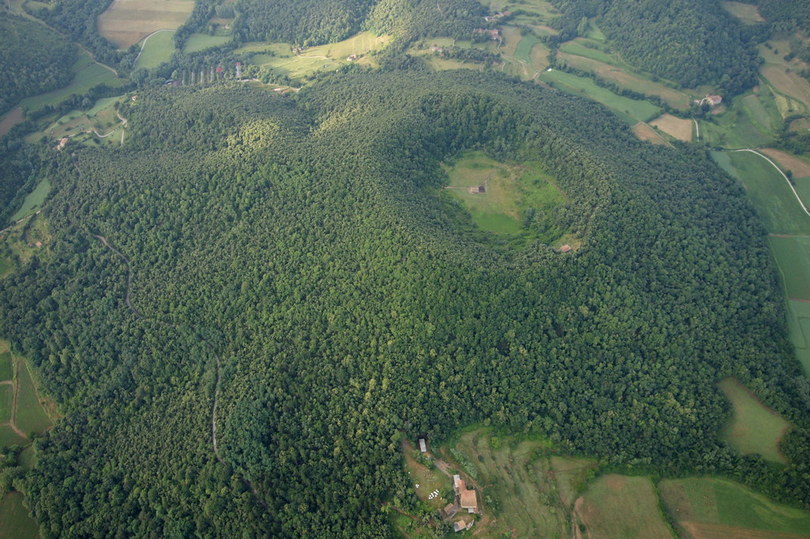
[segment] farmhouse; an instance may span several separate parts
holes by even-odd
[[[463,509],[467,509],[468,513],[478,513],[477,498],[475,490],[468,489],[463,479],[461,479],[460,475],[457,474],[453,476],[453,481],[454,491],[456,495],[458,505]]]

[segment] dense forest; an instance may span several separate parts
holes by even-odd
[[[369,28],[379,33],[391,33],[405,37],[419,37],[427,35],[436,35],[469,38],[488,10],[475,0],[443,0],[440,4],[434,0],[341,0],[317,1],[285,0],[239,0],[235,9],[238,15],[235,25],[235,33],[240,41],[262,40],[291,42],[305,46],[337,41],[345,38],[363,28]]]
[[[553,4],[563,11],[564,15],[552,22],[561,30],[558,40],[567,41],[582,31],[583,18],[597,17],[599,27],[610,41],[630,63],[657,75],[675,81],[683,87],[693,88],[706,84],[718,85],[729,95],[737,94],[757,83],[758,58],[754,40],[760,33],[746,30],[714,0],[675,0],[664,2],[657,0],[612,0],[605,2],[593,0],[552,0]]]
[[[16,105],[22,98],[34,95],[67,85],[72,77],[71,67],[77,58],[77,50],[75,46],[44,26],[0,10],[0,64],[4,69],[4,74],[0,81],[0,115]]]
[[[3,282],[0,328],[36,366],[47,391],[59,400],[66,417],[38,442],[38,466],[16,484],[27,493],[45,535],[242,535],[368,537],[390,534],[381,504],[409,496],[399,454],[401,437],[439,437],[475,421],[546,434],[561,450],[598,456],[616,465],[652,464],[665,473],[726,473],[784,499],[808,503],[807,384],[788,344],[781,293],[762,229],[739,186],[696,148],[668,149],[636,141],[617,118],[591,102],[486,73],[354,70],[325,76],[292,98],[241,85],[143,90],[124,110],[132,132],[127,145],[115,151],[86,149],[57,154],[50,176],[55,189],[44,214],[55,236],[51,251]],[[475,233],[468,213],[437,194],[446,181],[440,162],[470,148],[504,161],[541,160],[570,200],[565,225],[585,241],[580,251],[561,255],[539,241],[515,250],[494,235]],[[730,411],[715,382],[733,374],[800,427],[786,442],[793,462],[785,467],[767,465],[758,457],[740,458],[717,437]]]

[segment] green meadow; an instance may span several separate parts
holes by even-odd
[[[0,381],[11,381],[13,378],[13,372],[11,352],[7,350],[0,352]],[[1,344],[5,341],[0,341]]]
[[[174,38],[175,31],[163,31],[147,36],[146,40],[142,45],[142,50],[134,67],[137,69],[148,69],[156,67],[162,63],[170,60],[175,50],[173,38]]]
[[[28,369],[22,360],[19,360],[17,376],[18,390],[16,417],[16,424],[19,429],[26,433],[41,433],[51,427],[52,423],[45,410],[40,402],[37,391]]]
[[[797,301],[788,301],[788,324],[791,340],[795,348],[796,356],[803,366],[806,374],[810,376],[810,303],[803,301]]]
[[[22,495],[16,492],[12,492],[5,495],[0,501],[0,531],[4,537],[15,539],[31,539],[39,537],[39,528],[36,522],[30,515],[28,510],[23,504],[24,499]]]
[[[14,388],[12,384],[6,383],[4,384],[0,384],[0,424],[10,422],[12,418],[13,400],[13,392]]]
[[[232,40],[232,36],[228,35],[213,35],[198,33],[194,33],[188,39],[183,50],[186,53],[192,53],[202,51],[211,48],[220,46],[228,43]]]
[[[785,462],[785,458],[780,454],[778,445],[782,437],[790,426],[788,422],[761,402],[744,386],[737,380],[733,378],[728,378],[719,383],[720,388],[732,404],[733,410],[733,416],[721,436],[742,454],[758,454],[773,462]]]
[[[25,197],[22,205],[16,213],[11,217],[11,221],[15,221],[32,214],[39,209],[40,209],[51,189],[51,183],[47,178],[40,181],[34,190]]]
[[[798,236],[784,237],[772,236],[768,239],[781,273],[788,298],[810,300],[810,236]]]
[[[642,101],[620,96],[605,88],[598,86],[593,80],[557,70],[542,72],[540,79],[563,91],[588,98],[598,102],[608,107],[628,124],[633,125],[640,121],[647,121],[661,114],[661,109],[647,101]]]

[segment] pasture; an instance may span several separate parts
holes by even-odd
[[[805,158],[792,155],[783,151],[769,148],[766,148],[759,151],[769,156],[773,160],[784,170],[790,170],[794,178],[805,178],[810,177],[810,160]]]
[[[16,221],[32,214],[39,210],[50,192],[51,186],[50,180],[44,177],[37,185],[34,190],[25,197],[22,205],[15,214],[11,217],[11,221]]]
[[[497,234],[516,235],[524,233],[523,222],[527,211],[538,214],[550,213],[553,209],[565,201],[565,196],[556,186],[553,179],[544,173],[540,163],[508,164],[496,161],[479,152],[466,152],[443,167],[449,178],[449,185],[443,190],[462,203],[469,212],[474,222],[480,229]],[[480,186],[484,188],[483,192],[479,192]]]
[[[13,375],[12,358],[10,350],[9,351],[7,341],[0,341],[0,365],[0,382],[5,381],[9,381],[13,379]]]
[[[13,392],[14,388],[12,383],[4,383],[0,385],[0,424],[11,422],[12,417],[13,401]]]
[[[784,284],[786,296],[790,298],[810,300],[810,236],[769,236],[770,246],[778,265]]]
[[[645,477],[633,477],[611,474],[600,477],[589,485],[584,494],[575,503],[575,516],[577,521],[585,527],[586,537],[645,538],[663,538],[675,537],[661,512],[655,486],[651,480]]]
[[[750,152],[711,152],[712,158],[725,170],[740,181],[746,190],[756,210],[769,232],[773,234],[793,234],[810,233],[810,218],[803,210],[787,182],[775,167],[763,158]]]
[[[41,433],[52,426],[52,422],[41,402],[35,385],[28,368],[22,359],[17,359],[17,402],[15,419],[17,427],[22,431],[26,433]]]
[[[79,58],[72,68],[74,77],[68,86],[42,94],[24,99],[21,103],[21,108],[34,111],[39,110],[48,105],[57,105],[74,94],[81,95],[87,93],[91,88],[103,84],[113,87],[121,87],[126,82],[117,77],[111,69],[95,63],[85,52],[80,51]]]
[[[636,100],[620,96],[605,88],[600,87],[590,79],[557,70],[542,72],[539,79],[565,92],[591,99],[606,106],[631,126],[641,121],[645,122],[655,117],[661,113],[661,109],[647,101]]]
[[[212,35],[200,33],[194,33],[188,39],[183,50],[184,53],[192,53],[227,44],[233,39],[230,35]]]
[[[722,1],[721,5],[725,10],[744,24],[750,25],[765,22],[765,20],[760,14],[756,5],[752,4],[734,1]]]
[[[4,425],[0,425],[0,447],[7,447],[15,445],[24,445],[28,443],[28,440],[18,435],[10,426]]]
[[[156,31],[169,29],[174,30],[183,24],[191,13],[194,6],[194,0],[114,0],[107,9],[98,17],[97,27],[100,34],[123,49],[137,43],[150,34]]]
[[[548,457],[547,452],[552,447],[548,441],[540,439],[520,440],[514,437],[497,435],[490,429],[479,429],[461,434],[453,448],[474,469],[484,502],[484,517],[478,525],[476,532],[486,537],[570,537],[569,517],[574,498],[582,488],[589,473],[597,465],[593,460],[563,457]]]
[[[685,537],[706,538],[732,537],[749,539],[784,539],[807,536],[810,525],[810,512],[776,503],[738,483],[722,479],[708,478],[687,478],[674,480],[664,480],[659,483],[659,492],[665,510],[676,523],[678,531]]]
[[[135,69],[148,69],[156,67],[162,63],[170,60],[175,49],[173,40],[175,32],[171,30],[167,30],[157,32],[148,36],[141,44],[142,49],[135,64]]]
[[[711,116],[711,120],[699,120],[700,126],[701,139],[712,145],[731,149],[750,148],[764,146],[772,143],[774,139],[771,129],[766,125],[760,125],[756,119],[762,120],[762,112],[756,104],[756,99],[748,100],[737,98],[732,103],[723,113]]]
[[[691,142],[693,137],[694,125],[693,121],[688,119],[682,119],[667,113],[650,122],[650,124],[676,139],[686,142]]]
[[[39,532],[39,528],[36,522],[30,515],[28,510],[23,504],[24,497],[18,492],[11,492],[4,495],[0,501],[0,536],[17,539],[31,539],[40,537]]]
[[[779,451],[778,445],[785,432],[790,428],[790,424],[777,413],[766,406],[752,393],[735,378],[726,378],[718,384],[720,388],[732,404],[733,410],[732,418],[722,434],[722,438],[728,442],[743,455],[752,454],[758,454],[767,460],[775,462],[785,462],[785,458]]]
[[[648,124],[643,122],[640,122],[632,127],[632,131],[639,140],[647,141],[653,144],[660,145],[671,146],[659,133]]]

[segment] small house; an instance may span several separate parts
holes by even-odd
[[[462,490],[466,489],[465,483],[457,473],[453,477],[453,486],[455,495],[459,495]]]
[[[462,509],[467,509],[469,513],[478,513],[476,490],[463,489],[459,496],[459,504]]]
[[[486,186],[482,184],[483,185],[469,187],[468,191],[472,194],[482,194],[486,193]]]
[[[427,453],[427,450],[426,441],[424,438],[420,438],[418,441],[421,453]]]
[[[444,507],[442,511],[442,515],[444,519],[450,519],[454,517],[457,513],[459,509],[458,505],[454,503],[449,503]]]
[[[60,139],[58,144],[55,148],[56,150],[60,150],[61,151],[65,147],[69,140],[67,137],[65,137]]]

